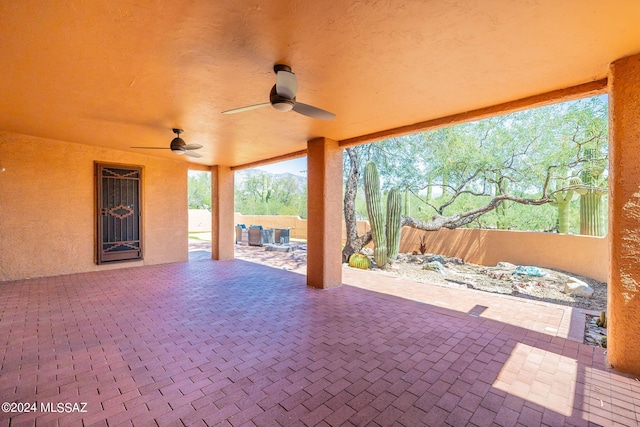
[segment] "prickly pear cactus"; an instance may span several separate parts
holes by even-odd
[[[369,162],[365,165],[364,182],[366,205],[371,227],[372,237],[374,245],[374,260],[379,268],[383,268],[387,263],[387,245],[385,231],[384,215],[382,208],[379,179],[377,168],[373,162]]]
[[[349,261],[349,266],[356,268],[363,269],[369,269],[371,264],[369,258],[365,255],[361,253],[355,253],[350,256]]]
[[[395,187],[389,191],[387,198],[386,238],[387,240],[387,260],[393,262],[397,257],[399,249],[401,233],[401,221],[402,199],[399,191]]]

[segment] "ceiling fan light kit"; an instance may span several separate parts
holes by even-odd
[[[270,96],[270,102],[273,107],[277,110],[282,112],[286,112],[292,110],[295,104],[295,98],[291,100],[284,98],[278,95],[276,91],[276,86],[274,86],[271,91]]]
[[[313,118],[325,120],[330,120],[335,118],[335,114],[310,105],[297,102],[296,97],[298,86],[297,79],[289,66],[282,64],[276,64],[273,69],[276,74],[276,83],[271,89],[268,103],[262,103],[234,109],[223,111],[222,114],[233,114],[263,107],[270,105],[277,110],[281,112],[287,112],[292,110],[300,114]]]

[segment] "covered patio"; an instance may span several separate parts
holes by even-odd
[[[138,425],[292,425],[395,424],[553,425],[636,424],[638,383],[623,372],[640,376],[640,65],[640,4],[636,0],[535,2],[337,1],[131,1],[87,2],[71,1],[7,1],[0,4],[0,36],[5,62],[0,75],[0,328],[4,341],[0,351],[0,400],[8,402],[87,403],[87,413],[0,413],[3,425],[133,424]],[[341,266],[342,154],[345,147],[603,93],[609,95],[610,117],[608,354],[575,342],[573,314],[563,309],[484,297],[482,301],[467,300],[467,294],[427,295],[384,296],[371,286],[414,291],[413,285],[378,279],[366,286],[369,276],[354,277]],[[308,158],[308,262],[305,276],[234,260],[234,171],[303,155]],[[212,172],[212,242],[210,259],[188,262],[187,171]],[[231,109],[269,102],[281,64],[292,68],[300,87],[287,86],[288,105],[304,102],[337,115],[332,121],[266,108],[222,115]],[[136,224],[130,238],[112,241],[123,229],[103,225],[116,219]],[[174,131],[190,146],[200,157],[172,145]],[[112,177],[127,185],[109,186]]]
[[[46,425],[270,426],[277,425],[335,426],[350,425],[553,426],[638,425],[640,409],[640,383],[633,377],[607,369],[603,350],[581,344],[580,318],[569,307],[415,283],[346,268],[344,286],[326,291],[306,287],[304,275],[238,260],[220,262],[200,260],[188,262],[19,281],[0,287],[2,354],[0,397],[9,402],[38,402],[37,412],[18,414],[0,413],[1,426]],[[86,404],[84,413],[45,413],[39,405],[58,402]],[[405,292],[404,297],[388,295],[395,290]]]

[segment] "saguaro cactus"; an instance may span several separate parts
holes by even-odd
[[[393,262],[397,257],[399,249],[401,232],[401,213],[402,205],[400,192],[395,187],[389,191],[387,198],[387,212],[386,227],[387,249],[387,259]]]
[[[573,190],[569,190],[567,191],[560,191],[555,194],[555,201],[554,203],[557,208],[558,212],[558,233],[569,234],[569,222],[570,202],[573,196]]]
[[[602,196],[607,193],[607,189],[601,177],[605,169],[606,161],[601,159],[596,158],[597,154],[594,149],[585,150],[585,155],[588,160],[584,165],[580,174],[581,184],[576,190],[581,195],[580,204],[580,234],[585,235],[600,236],[604,236],[604,222],[602,204]]]
[[[374,245],[374,259],[379,268],[384,268],[387,263],[396,259],[399,249],[401,230],[402,197],[398,189],[394,188],[389,191],[387,198],[387,205],[386,226],[384,214],[382,207],[378,172],[374,162],[369,162],[365,165],[364,184],[367,209],[372,230],[372,237]]]
[[[574,188],[581,184],[581,180],[575,176],[568,181],[569,187],[566,186],[567,183],[567,179],[559,179],[556,184],[557,188],[556,192],[553,195],[555,200],[552,204],[557,207],[558,213],[558,232],[560,233],[569,234],[570,203],[574,196]]]
[[[409,199],[410,193],[408,189],[406,189],[405,192],[404,197],[405,195],[404,204],[404,214],[405,216],[409,216],[411,215],[410,202],[410,197]]]
[[[370,222],[372,237],[374,245],[374,260],[379,268],[383,268],[387,263],[387,247],[385,230],[384,215],[382,208],[379,179],[377,168],[373,162],[369,162],[365,165],[364,182],[365,195],[367,210]]]

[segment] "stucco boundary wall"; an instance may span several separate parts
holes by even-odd
[[[607,282],[609,265],[608,238],[547,233],[502,230],[468,229],[443,230],[426,232],[405,227],[402,231],[400,251],[405,252],[419,251],[420,237],[425,235],[428,253],[437,253],[445,256],[458,257],[475,264],[492,266],[503,260],[518,265],[532,265],[549,268],[553,268]],[[269,228],[291,228],[291,238],[307,240],[307,221],[297,216],[246,215],[235,213],[234,223],[254,224]],[[197,217],[200,223],[210,227],[210,215],[206,217],[207,212],[195,214],[190,209],[190,231],[210,231],[208,230],[193,230],[196,220],[192,220],[192,215],[205,215]],[[371,229],[367,221],[358,221],[358,233],[362,234]],[[342,239],[346,240],[345,225],[342,221]]]
[[[400,252],[410,252],[419,250],[421,236],[426,236],[427,252],[461,258],[468,262],[489,266],[496,265],[500,260],[519,265],[530,265],[557,269],[595,279],[607,283],[609,270],[608,237],[598,237],[534,232],[476,229],[445,229],[427,232],[405,227],[402,231]]]

